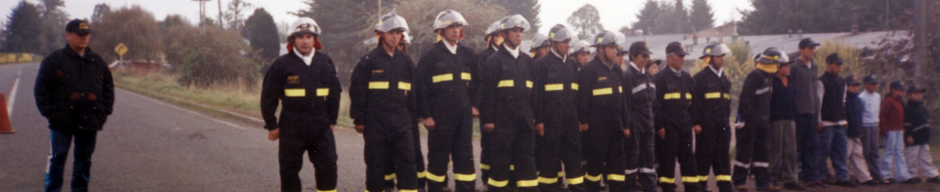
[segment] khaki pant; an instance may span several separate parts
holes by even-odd
[[[920,145],[908,146],[905,149],[905,158],[907,161],[907,166],[909,174],[913,177],[918,176],[918,169],[921,175],[927,178],[931,178],[939,176],[937,168],[932,164],[932,158],[930,152],[929,146],[925,144]]]
[[[778,120],[772,122],[769,135],[770,139],[769,148],[769,161],[770,165],[769,169],[770,175],[770,179],[773,181],[785,183],[798,183],[797,161],[798,163],[796,132],[795,122],[792,120]]]
[[[858,182],[866,182],[872,179],[865,158],[863,154],[863,145],[860,138],[847,138],[847,155],[848,167],[852,174],[854,174]]]

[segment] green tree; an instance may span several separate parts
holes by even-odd
[[[111,12],[110,8],[107,4],[103,3],[102,3],[95,5],[93,13],[90,22],[94,23],[95,22],[100,22],[103,17]]]
[[[245,22],[245,27],[251,48],[259,52],[259,55],[262,61],[269,62],[276,58],[280,51],[280,45],[278,37],[277,27],[271,15],[262,8],[257,8],[251,16],[249,16]]]
[[[11,14],[8,18],[9,20],[5,26],[6,30],[4,34],[6,41],[4,45],[4,50],[8,52],[16,52],[39,53],[43,52],[42,44],[40,44],[42,36],[38,35],[43,33],[43,29],[42,22],[39,11],[35,5],[23,0],[13,9]]]
[[[714,14],[710,4],[708,4],[707,0],[692,0],[692,6],[690,16],[690,23],[694,30],[702,30],[712,28],[714,25]]]
[[[643,7],[637,15],[638,20],[632,24],[632,28],[642,30],[646,34],[650,34],[654,29],[657,22],[658,13],[662,11],[661,5],[657,1],[651,0],[647,0]]]
[[[245,24],[245,19],[243,18],[244,14],[254,6],[244,0],[232,0],[228,6],[228,10],[224,14],[224,18],[229,28],[237,30],[241,29]]]
[[[240,85],[252,89],[257,86],[260,75],[259,71],[260,67],[254,60],[249,58],[251,54],[250,49],[241,39],[237,32],[216,27],[195,27],[184,25],[178,25],[171,28],[165,36],[168,40],[166,51],[167,62],[173,64],[174,72],[178,73],[177,81],[180,85],[201,88],[224,85]],[[241,54],[248,51],[250,54]]]
[[[851,30],[854,14],[858,14],[859,31],[878,30],[887,30],[908,29],[911,24],[913,8],[913,0],[894,0],[890,1],[878,0],[862,0],[844,1],[840,0],[820,1],[789,1],[767,0],[752,0],[753,10],[743,12],[743,22],[739,29],[742,34],[781,34],[791,30],[795,32],[801,30],[805,33],[846,32]]]
[[[64,0],[40,0],[39,9],[44,27],[43,32],[35,35],[42,35],[43,37],[36,43],[40,43],[43,49],[41,53],[44,54],[50,53],[56,50],[63,48],[66,42],[65,37],[62,33],[65,29],[65,25],[68,20],[68,15],[61,8],[65,7]]]
[[[598,33],[604,30],[602,25],[600,23],[600,18],[599,13],[595,6],[590,4],[586,4],[574,12],[568,17],[567,22],[572,26],[572,30],[578,33],[578,37],[583,40],[593,38]]]
[[[689,13],[686,9],[684,5],[683,0],[676,0],[674,8],[673,14],[668,15],[672,17],[671,21],[675,22],[674,24],[675,28],[674,33],[678,34],[691,32],[691,27],[689,27]]]
[[[529,21],[532,26],[532,30],[526,33],[531,35],[537,33],[541,25],[541,22],[538,16],[541,6],[537,0],[485,0],[491,3],[504,7],[509,14],[520,14]]]
[[[90,46],[106,60],[116,60],[119,56],[111,50],[120,43],[124,44],[128,47],[128,51],[124,56],[124,60],[145,60],[150,61],[159,59],[163,51],[163,43],[160,28],[152,13],[148,12],[137,5],[129,7],[122,7],[104,16],[100,22],[92,23],[92,28],[95,32]]]

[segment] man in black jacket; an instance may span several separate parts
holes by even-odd
[[[483,50],[477,53],[477,56],[479,64],[479,68],[482,69],[482,66],[488,57],[500,49],[498,48],[502,43],[503,39],[499,37],[498,32],[499,25],[503,19],[500,19],[490,24],[485,32],[486,41],[488,46]],[[481,146],[480,159],[481,181],[487,182],[489,176],[490,165],[489,152],[490,135],[488,132],[480,130],[480,144]]]
[[[846,165],[846,148],[847,144],[846,135],[846,127],[847,123],[844,104],[845,100],[845,80],[839,76],[843,61],[836,52],[826,57],[826,71],[822,76],[818,78],[822,84],[824,92],[821,101],[819,140],[818,145],[818,158],[814,166],[821,168],[827,167],[827,159],[831,160],[832,166],[836,174],[836,185],[855,188],[858,185],[849,180],[849,171]],[[827,175],[828,169],[817,169],[817,175]]]
[[[534,127],[537,114],[534,107],[538,102],[538,97],[532,90],[535,79],[534,68],[535,61],[520,50],[521,38],[521,33],[527,30],[530,26],[527,20],[518,14],[507,18],[500,24],[500,36],[506,39],[499,51],[490,56],[483,66],[483,98],[481,108],[481,122],[483,129],[491,135],[491,173],[487,183],[490,190],[495,192],[508,191],[510,171],[510,164],[514,164],[514,175],[517,182],[518,191],[536,191],[538,185],[534,155],[535,135]]]
[[[441,39],[422,55],[419,61],[415,79],[418,107],[418,115],[424,119],[423,123],[428,132],[428,172],[426,176],[428,181],[428,190],[432,192],[440,191],[447,186],[448,163],[452,160],[456,191],[473,191],[476,179],[472,150],[472,118],[479,114],[478,110],[480,95],[479,85],[480,79],[478,57],[471,49],[457,43],[463,36],[462,27],[468,24],[461,14],[452,10],[444,10],[436,18],[434,31]]]
[[[658,164],[659,185],[664,192],[675,191],[676,184],[675,171],[677,157],[681,166],[681,173],[685,191],[699,191],[697,168],[694,155],[692,151],[693,127],[694,122],[690,113],[690,108],[694,83],[690,74],[682,70],[683,59],[675,59],[667,60],[668,66],[664,70],[654,76],[657,102],[653,106],[655,119],[654,126],[657,130],[658,139],[655,144]]]
[[[410,58],[403,52],[397,49],[399,42],[403,39],[402,33],[409,30],[405,19],[397,15],[391,13],[382,16],[375,29],[378,39],[379,46],[362,57],[352,73],[349,93],[351,102],[350,115],[354,120],[356,132],[363,133],[365,142],[366,184],[367,191],[380,191],[384,190],[385,170],[390,166],[395,166],[396,173],[395,177],[398,181],[398,190],[403,191],[417,191],[417,176],[414,161],[414,141],[412,131],[413,118],[411,114],[415,112],[414,95],[411,90],[411,82],[413,78],[414,65]],[[386,165],[387,159],[394,159],[394,165]]]
[[[313,19],[302,17],[293,23],[288,41],[288,53],[275,59],[263,80],[260,105],[265,124],[264,128],[269,131],[268,138],[273,141],[279,139],[279,158],[281,185],[282,191],[302,191],[302,186],[298,174],[303,165],[303,153],[308,153],[316,171],[316,188],[320,191],[335,191],[337,179],[336,148],[333,130],[338,116],[339,102],[341,89],[332,60],[329,56],[316,50],[321,48],[318,38],[321,30]],[[280,103],[282,107],[279,120],[275,114]]]
[[[768,172],[769,164],[768,142],[764,141],[771,138],[768,136],[771,124],[770,119],[770,109],[773,92],[773,78],[779,68],[780,63],[789,63],[789,59],[785,53],[776,48],[772,47],[762,52],[756,60],[756,69],[752,70],[745,78],[739,98],[738,122],[745,123],[743,127],[738,129],[735,134],[737,142],[736,147],[735,165],[732,177],[736,190],[747,190],[746,186],[747,176],[753,173],[758,190],[779,190],[780,186],[770,183]]]
[[[907,105],[904,108],[904,116],[905,140],[906,145],[905,150],[905,160],[906,158],[909,173],[916,178],[918,170],[923,175],[928,182],[936,183],[940,183],[940,176],[937,169],[933,164],[932,156],[929,149],[930,137],[930,128],[928,124],[929,112],[923,101],[923,94],[928,90],[915,86],[910,86],[907,91],[908,99]],[[921,179],[915,179],[917,182]]]
[[[581,141],[577,116],[576,95],[578,88],[576,62],[568,57],[569,44],[572,38],[572,32],[560,24],[552,27],[549,32],[550,50],[547,55],[537,60],[535,66],[536,81],[533,87],[535,93],[539,95],[541,101],[536,105],[539,116],[536,116],[536,131],[539,136],[537,140],[537,149],[539,177],[539,190],[545,192],[562,191],[560,179],[561,175],[567,176],[569,185],[568,190],[575,192],[584,191],[583,184],[583,172],[581,168]],[[565,174],[562,174],[561,162],[564,162]]]
[[[847,166],[856,174],[854,174],[857,181],[863,184],[873,186],[878,184],[873,180],[863,154],[863,146],[860,138],[863,133],[862,130],[862,115],[864,111],[864,106],[863,102],[859,97],[859,89],[861,82],[859,82],[853,74],[849,76],[845,77],[846,84],[845,109],[847,124],[846,132],[847,142]]]
[[[650,62],[650,53],[646,42],[639,41],[631,44],[628,53],[630,63],[625,66],[623,77],[623,86],[627,89],[623,93],[627,109],[624,113],[628,115],[630,121],[625,123],[632,131],[633,136],[625,140],[624,149],[626,164],[626,184],[628,189],[634,189],[638,179],[641,187],[646,191],[655,191],[656,187],[655,156],[655,132],[653,126],[653,115],[652,106],[655,99],[655,87],[652,74],[647,70],[647,66]],[[671,43],[667,48],[667,57],[687,54],[680,48],[678,49]]]
[[[91,31],[87,21],[75,19],[66,24],[66,38],[68,43],[64,48],[54,52],[42,60],[34,89],[34,95],[37,107],[42,115],[48,119],[51,136],[51,149],[45,179],[45,191],[59,191],[62,184],[65,165],[70,146],[73,140],[75,145],[73,171],[71,183],[72,191],[87,191],[90,176],[91,156],[95,147],[97,132],[101,130],[106,121],[108,115],[112,113],[114,101],[114,90],[111,72],[102,58],[88,47]]]
[[[606,174],[610,191],[626,191],[624,170],[625,160],[623,149],[623,142],[630,134],[624,103],[622,80],[623,72],[620,67],[623,61],[622,56],[627,53],[620,44],[624,41],[623,35],[617,32],[609,31],[601,31],[593,40],[593,47],[597,47],[597,57],[580,69],[578,76],[579,90],[577,94],[580,127],[587,132],[584,142],[585,148],[585,158],[588,162],[585,166],[587,185],[587,191],[600,191],[600,182],[602,174]]]
[[[698,171],[698,178],[702,188],[707,188],[709,171],[714,169],[716,184],[722,192],[728,192],[732,190],[729,149],[730,151],[731,132],[728,121],[730,114],[730,97],[731,83],[723,72],[724,58],[730,51],[725,44],[714,43],[706,46],[702,58],[707,66],[693,77],[695,85],[692,91],[692,99],[691,112],[694,123],[693,130],[697,131],[696,138],[696,149],[695,153]],[[677,42],[671,45],[681,47]]]

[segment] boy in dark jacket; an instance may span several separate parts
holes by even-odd
[[[906,139],[905,158],[907,162],[908,171],[912,177],[916,177],[918,168],[924,175],[928,182],[940,183],[940,175],[935,167],[932,163],[932,159],[929,147],[930,129],[927,123],[929,116],[929,112],[923,103],[922,98],[926,89],[915,86],[910,86],[907,91],[908,97],[908,101],[905,109],[904,126],[905,132],[904,136]],[[913,178],[912,180],[921,181],[917,178]]]
[[[859,182],[866,185],[878,185],[871,177],[863,152],[863,145],[860,138],[863,133],[862,130],[862,114],[864,110],[864,105],[859,97],[859,87],[861,83],[857,80],[855,76],[849,76],[845,78],[846,82],[845,110],[847,122],[847,132],[846,136],[847,140],[847,147],[848,155],[846,159],[848,168],[854,173],[857,180]]]

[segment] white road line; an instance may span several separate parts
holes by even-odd
[[[217,122],[223,124],[242,130],[249,130],[246,128],[233,123],[221,120],[206,116],[202,114],[182,108],[173,105],[157,100],[147,97],[128,91],[123,91],[125,92],[150,101],[169,107],[189,113],[197,116]]]
[[[22,67],[18,72],[17,74],[18,76],[21,75],[22,69]]]
[[[16,97],[17,89],[19,82],[20,78],[18,77],[17,77],[14,82],[12,89],[10,92],[10,96],[8,100],[7,101],[7,114],[11,116],[12,116],[12,113],[15,102]]]

